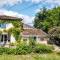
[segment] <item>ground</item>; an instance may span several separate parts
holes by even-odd
[[[60,60],[60,55],[54,54],[30,54],[26,55],[0,55],[0,60]]]

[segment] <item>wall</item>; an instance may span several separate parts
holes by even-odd
[[[37,43],[42,44],[47,44],[48,38],[44,38],[37,36],[36,37],[36,43],[39,44]],[[30,36],[28,35],[24,35],[22,39],[23,42],[23,39],[27,39],[27,43],[29,44],[29,38]],[[33,36],[31,36],[31,37],[35,37]],[[42,39],[43,39],[43,40],[42,41]]]
[[[6,28],[0,28],[1,32],[2,31],[5,29],[7,30],[13,27],[14,27],[12,23],[7,23],[6,26]],[[15,42],[15,38],[12,34],[10,38],[12,44],[13,43]],[[3,33],[4,33],[4,32],[3,31]],[[3,44],[3,43],[2,42],[2,44]]]
[[[36,42],[40,44],[47,44],[48,39],[46,38],[42,38],[45,40],[41,40],[41,38],[38,38],[38,36]]]
[[[16,43],[14,42],[16,41],[14,35],[13,37],[13,33],[10,38],[10,42],[12,43]]]
[[[8,23],[7,25],[6,23],[6,29],[10,29],[10,28],[14,27],[12,23]]]

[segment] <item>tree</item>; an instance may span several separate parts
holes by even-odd
[[[48,10],[44,8],[39,12],[36,14],[34,21],[34,27],[37,28],[41,29],[48,33],[48,32],[51,27],[53,28],[55,26],[60,26],[60,7],[56,7],[52,9],[50,9]]]
[[[47,12],[45,6],[41,11],[37,13],[34,21],[34,27],[39,28],[41,28],[43,26],[42,22],[46,19],[47,15],[46,16]]]
[[[49,32],[50,42],[52,43],[60,46],[60,27],[55,27],[49,30]]]

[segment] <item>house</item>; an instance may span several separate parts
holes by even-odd
[[[37,29],[29,25],[25,24],[23,24],[23,32],[21,34],[23,38],[22,39],[23,41],[27,41],[28,44],[29,42],[29,38],[34,38],[32,39],[36,40],[36,43],[47,44],[48,39],[49,40],[47,36],[47,33],[46,33],[40,29]]]
[[[34,39],[36,41],[36,43],[42,43],[42,44],[47,44],[47,40],[49,39],[46,37],[48,35],[43,31],[41,29],[37,29],[29,25],[25,24],[22,25],[22,19],[21,18],[13,17],[12,16],[0,15],[0,46],[8,46],[10,43],[15,43],[18,37],[19,34],[22,36],[22,39],[21,39],[22,41],[26,41],[27,43],[29,43],[30,39],[31,38]],[[23,31],[21,31],[23,29]],[[14,32],[12,33],[12,32]],[[16,33],[16,34],[15,33]],[[14,34],[15,34],[15,35]]]
[[[22,20],[21,18],[13,17],[12,16],[0,15],[0,46],[6,46],[10,44],[8,43],[14,43],[16,40],[15,36],[10,32],[10,33],[7,31],[12,30],[13,30],[14,26],[16,30],[17,27],[18,28],[18,24],[17,23],[19,23],[19,24],[20,25],[20,23]],[[22,26],[19,26],[19,27],[20,28]]]

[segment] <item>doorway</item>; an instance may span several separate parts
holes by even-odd
[[[10,42],[10,36],[7,34],[1,34],[0,37],[0,42],[5,42],[3,43],[7,42]]]

